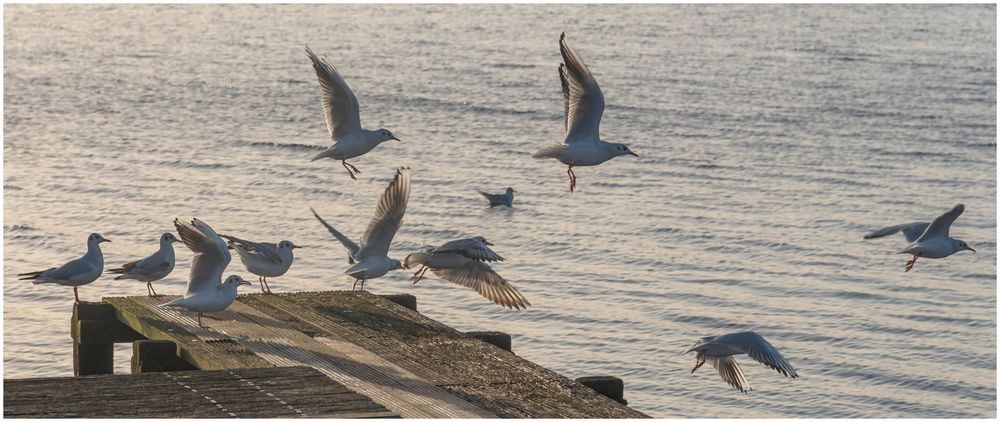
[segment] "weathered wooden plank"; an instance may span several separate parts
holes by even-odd
[[[278,368],[198,371],[128,375],[103,375],[76,377],[4,380],[4,416],[40,418],[59,417],[104,417],[211,418],[230,417],[261,418],[280,417],[347,418],[398,417],[394,413],[337,383],[311,367]]]
[[[346,342],[336,349],[309,336],[294,325],[286,323],[238,301],[225,311],[218,314],[219,320],[202,320],[206,328],[197,327],[191,317],[156,305],[162,302],[156,298],[138,297],[132,299],[131,304],[143,308],[158,321],[167,321],[194,335],[197,339],[185,339],[189,342],[199,341],[214,346],[220,342],[219,337],[223,336],[272,365],[281,366],[312,366],[328,376],[371,398],[391,410],[405,417],[434,418],[471,418],[495,416],[400,368],[392,362]],[[385,306],[404,309],[386,300],[382,300]]]

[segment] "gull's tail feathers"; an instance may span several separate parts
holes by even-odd
[[[556,158],[560,157],[567,148],[566,144],[552,144],[542,148],[533,154],[532,153],[532,157],[538,159],[552,158]]]

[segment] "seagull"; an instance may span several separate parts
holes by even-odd
[[[322,91],[322,103],[327,127],[334,144],[314,157],[311,162],[327,157],[341,161],[351,178],[357,181],[356,174],[361,172],[354,166],[346,162],[346,159],[355,158],[367,153],[383,142],[390,140],[400,141],[388,129],[369,130],[361,128],[360,111],[357,98],[341,75],[327,59],[321,59],[307,46],[306,51],[316,72]]]
[[[481,295],[494,303],[510,309],[526,309],[530,304],[522,294],[494,271],[487,263],[505,260],[489,248],[492,244],[481,236],[470,238],[451,241],[429,251],[410,254],[404,260],[404,268],[411,269],[419,264],[420,268],[413,274],[412,280],[415,285],[429,269],[437,276],[447,281],[474,289]]]
[[[229,246],[236,250],[247,271],[259,276],[259,281],[262,292],[271,293],[266,281],[266,277],[277,277],[286,273],[290,267],[294,258],[293,249],[302,248],[287,240],[282,240],[276,245],[272,243],[260,243],[243,240],[229,235],[219,234],[229,241]]]
[[[353,288],[361,281],[361,290],[364,290],[364,282],[368,279],[378,278],[390,271],[404,268],[400,262],[387,256],[393,237],[401,225],[407,204],[411,186],[409,168],[400,168],[380,199],[373,218],[364,233],[360,246],[346,237],[325,221],[311,208],[312,213],[319,221],[349,252],[348,262],[352,264],[344,273],[356,279]]]
[[[175,265],[175,256],[173,248],[173,243],[179,241],[172,233],[163,233],[160,238],[159,243],[159,248],[156,252],[149,256],[140,260],[127,263],[119,268],[108,269],[108,272],[112,274],[120,274],[115,280],[132,279],[147,283],[147,292],[150,297],[158,296],[150,283],[162,279],[171,273]]]
[[[252,285],[237,275],[231,275],[221,282],[222,274],[232,258],[223,239],[209,226],[197,218],[188,223],[175,219],[174,224],[181,239],[187,247],[194,252],[186,291],[183,297],[159,305],[165,307],[177,307],[197,312],[198,326],[203,327],[201,319],[204,312],[218,312],[226,309],[237,298],[237,288],[242,285]]]
[[[507,187],[504,194],[492,194],[484,192],[480,190],[478,192],[490,201],[489,205],[491,208],[498,205],[504,205],[512,208],[513,196],[515,192],[511,187]]]
[[[936,218],[931,223],[921,222],[916,222],[888,227],[866,234],[863,239],[870,239],[888,236],[898,232],[902,232],[906,240],[912,244],[897,253],[913,255],[913,258],[907,261],[904,272],[911,271],[918,257],[923,257],[935,259],[944,258],[961,251],[968,250],[976,253],[975,249],[971,248],[963,241],[949,237],[949,228],[964,211],[964,204],[957,204],[949,211]]]
[[[761,336],[754,332],[740,332],[716,336],[704,337],[694,343],[684,354],[696,351],[696,364],[690,373],[693,373],[707,361],[717,370],[724,381],[744,393],[752,389],[738,364],[732,356],[746,353],[750,358],[763,364],[788,377],[797,378],[797,373],[782,355],[767,341]]]
[[[639,157],[624,144],[601,141],[599,137],[599,127],[605,104],[603,95],[596,81],[578,54],[570,45],[562,32],[560,39],[560,50],[564,62],[558,67],[565,102],[564,107],[566,136],[563,143],[547,145],[531,156],[539,159],[554,158],[569,166],[567,171],[571,193],[575,190],[576,179],[573,166],[595,166],[618,156],[627,155]]]
[[[93,233],[89,235],[87,243],[88,247],[86,254],[80,258],[70,261],[62,266],[45,270],[18,274],[21,280],[33,280],[31,284],[40,284],[53,283],[65,286],[72,286],[75,302],[79,304],[78,287],[93,282],[102,275],[104,264],[103,255],[99,245],[103,242],[111,242],[99,234]]]

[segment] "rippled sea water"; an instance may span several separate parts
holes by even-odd
[[[50,267],[83,254],[87,234],[96,230],[114,241],[103,248],[109,266],[149,254],[175,217],[203,219],[219,231],[257,240],[289,239],[303,245],[289,274],[269,283],[275,291],[350,289],[345,252],[308,213],[310,206],[351,237],[359,237],[396,166],[411,166],[414,182],[408,213],[392,247],[395,257],[460,236],[485,235],[508,260],[494,267],[533,302],[528,312],[504,311],[471,292],[432,278],[413,287],[403,270],[366,284],[373,293],[415,293],[423,313],[458,328],[507,331],[519,355],[571,377],[606,373],[624,378],[627,399],[634,408],[659,417],[996,417],[996,10],[994,6],[740,5],[272,5],[4,5],[4,378],[71,375],[71,289],[16,281],[15,273]],[[642,158],[621,157],[597,167],[578,168],[579,191],[569,195],[564,165],[529,158],[539,146],[562,139],[558,36],[564,30],[599,81],[608,103],[601,130],[604,139],[628,143]],[[363,171],[354,183],[335,160],[308,161],[328,143],[315,75],[303,50],[305,44],[333,61],[359,96],[365,126],[390,128],[399,138],[352,162]],[[691,375],[694,357],[676,355],[699,336],[754,329],[771,340],[802,375],[791,381],[746,358],[740,360],[754,390],[745,396],[727,387],[708,366]],[[914,272],[903,273],[902,237],[861,241],[869,228],[935,217],[960,201],[968,207],[951,231],[980,252],[918,262]],[[107,276],[81,289],[82,299],[146,294],[141,282],[114,282]],[[518,191],[514,209],[487,209],[475,188],[498,192],[509,185]],[[190,253],[178,244],[179,265],[157,290],[173,295],[183,291]],[[119,346],[118,369],[127,372],[128,347]],[[227,272],[249,275],[235,259]]]

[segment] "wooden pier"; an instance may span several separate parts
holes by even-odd
[[[272,381],[286,389],[271,393],[310,417],[496,418],[638,418],[649,417],[624,405],[620,380],[590,377],[578,383],[510,353],[511,337],[499,332],[462,333],[416,312],[416,299],[409,295],[383,297],[364,292],[336,291],[241,295],[228,310],[215,314],[218,319],[203,318],[204,328],[198,326],[192,313],[158,306],[174,297],[108,297],[100,304],[80,304],[75,307],[72,326],[76,375],[111,374],[113,343],[133,342],[132,372],[138,375],[122,376],[99,375],[49,381],[64,384],[102,379],[103,384],[128,389],[130,385],[165,383],[172,377],[187,376],[191,383],[214,383],[220,391],[235,391],[246,386],[232,374]],[[52,408],[50,413],[29,411],[31,400],[44,402],[43,395],[66,390],[50,386],[41,390],[28,388],[25,380],[5,380],[5,417],[56,417],[58,412],[97,416],[114,416],[118,413],[88,413]],[[265,417],[296,416],[277,400],[264,401],[257,413],[241,409],[238,403],[222,403],[214,397],[210,407],[188,415],[218,416]],[[170,406],[161,402],[158,408],[135,416],[173,416]],[[322,407],[337,400],[315,401],[308,396],[329,394],[343,401],[342,407]],[[310,371],[300,382],[284,371]],[[158,399],[171,401],[180,395],[163,393]],[[240,394],[216,395],[243,399]],[[220,404],[231,412],[224,412],[215,404]],[[67,401],[65,393],[58,400]]]

